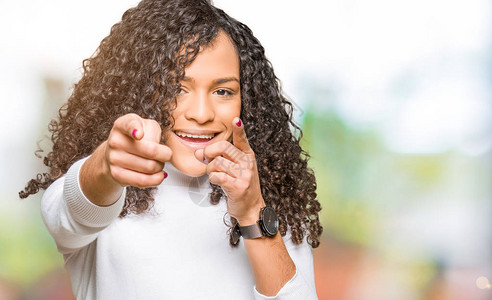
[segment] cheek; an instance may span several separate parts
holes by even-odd
[[[233,118],[241,116],[240,115],[241,109],[241,101],[240,99],[236,101],[235,101],[226,106],[220,107],[220,115],[223,120],[227,120],[226,119],[230,121],[229,123],[231,123]]]
[[[172,118],[175,120],[180,119],[178,118],[184,114],[184,111],[183,110],[181,105],[180,107],[178,103],[177,105],[173,111],[171,113]]]
[[[240,103],[239,105],[235,104],[237,105],[231,105],[226,107],[222,107],[218,113],[220,116],[221,121],[225,124],[228,129],[231,129],[232,124],[232,120],[236,117],[240,117],[241,107]]]

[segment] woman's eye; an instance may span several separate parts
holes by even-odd
[[[216,91],[216,94],[220,96],[232,96],[233,94],[234,93],[228,90],[222,89],[220,89]]]

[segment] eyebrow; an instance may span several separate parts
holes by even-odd
[[[215,80],[214,81],[215,84],[220,84],[232,81],[235,81],[239,83],[239,80],[235,77],[226,77],[228,78],[223,78]]]
[[[228,77],[216,79],[212,82],[215,84],[220,84],[229,82],[234,81],[238,82],[239,84],[239,79],[233,76],[234,77]],[[185,77],[181,80],[189,82],[193,82],[195,81],[193,78],[185,76]]]

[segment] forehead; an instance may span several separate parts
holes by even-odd
[[[204,79],[204,77],[214,77],[212,79],[216,79],[220,77],[230,77],[232,76],[239,77],[239,58],[235,47],[228,35],[220,30],[213,42],[205,47],[201,48],[196,58],[190,65],[185,68],[185,76],[196,79]]]

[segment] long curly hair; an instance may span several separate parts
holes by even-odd
[[[44,163],[49,169],[49,173],[41,173],[29,182],[19,196],[25,198],[47,187],[55,180],[64,175],[74,162],[91,154],[108,136],[115,120],[122,115],[133,113],[158,121],[164,132],[173,127],[171,115],[184,73],[185,68],[194,60],[201,48],[206,47],[212,43],[220,30],[227,33],[236,48],[239,58],[242,105],[241,116],[251,146],[256,156],[262,194],[266,204],[275,208],[279,216],[279,231],[283,237],[290,227],[293,243],[301,244],[306,234],[308,243],[315,249],[319,244],[319,237],[322,231],[318,214],[321,209],[316,192],[316,181],[313,171],[307,165],[309,156],[300,146],[302,131],[292,120],[293,106],[282,94],[279,82],[265,54],[264,49],[248,27],[234,19],[205,0],[143,0],[137,6],[126,11],[121,21],[113,26],[109,35],[103,39],[93,56],[83,61],[83,73],[67,102],[59,110],[58,120],[50,120],[49,127],[53,148],[44,158]],[[128,187],[124,206],[120,218],[132,213],[139,214],[152,207],[155,188],[144,188]],[[224,195],[222,189],[218,186],[211,184],[210,202],[216,205]],[[234,245],[230,228],[230,243]],[[237,221],[232,219],[231,229]]]

